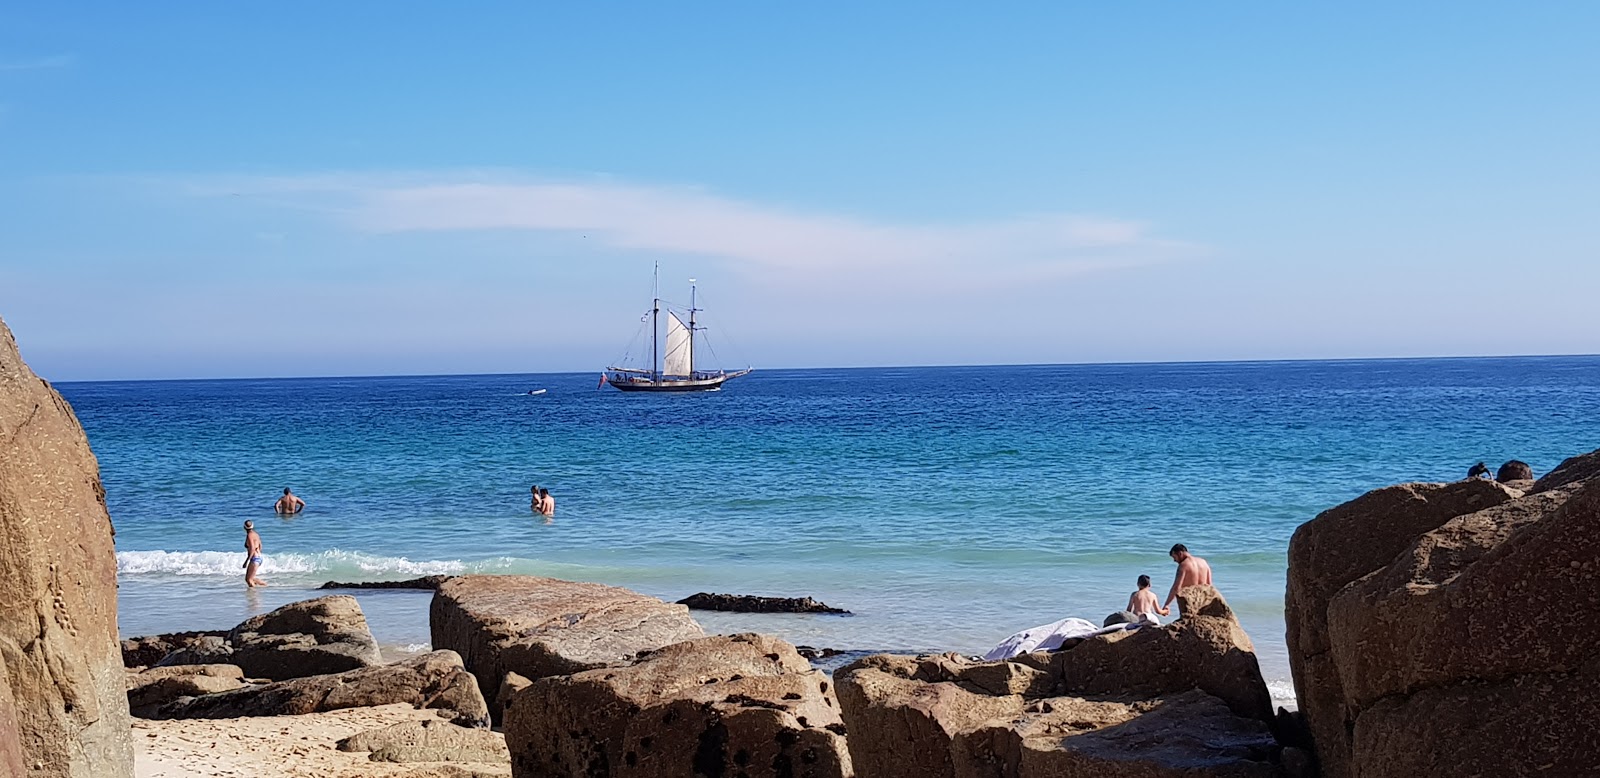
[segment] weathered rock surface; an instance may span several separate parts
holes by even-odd
[[[111,526],[96,462],[82,429],[66,401],[23,363],[9,329],[0,321],[0,666],[4,671],[0,701],[7,712],[0,715],[0,763],[9,769],[19,760],[34,778],[116,778],[133,775],[133,752],[116,621],[116,567]]]
[[[1519,460],[1510,460],[1502,465],[1497,472],[1495,480],[1499,482],[1508,484],[1513,482],[1534,481],[1534,474],[1529,464]]]
[[[488,720],[487,709],[473,676],[464,669],[459,656],[452,651],[436,651],[405,661],[333,674],[294,679],[222,693],[176,700],[155,710],[153,718],[227,718],[249,716],[292,715],[405,702],[421,709],[436,709],[448,714],[453,722],[466,726],[485,726]]]
[[[154,666],[174,651],[188,647],[201,638],[212,637],[222,639],[226,637],[228,630],[196,631],[134,637],[120,641],[124,667],[147,667]]]
[[[459,762],[510,763],[504,735],[486,729],[462,727],[444,720],[426,720],[400,723],[354,735],[337,742],[337,749],[348,752],[370,752],[372,761],[407,763],[412,762]]]
[[[1329,652],[1328,604],[1335,594],[1352,582],[1387,565],[1422,533],[1431,531],[1458,516],[1498,505],[1521,495],[1500,484],[1481,478],[1443,484],[1404,484],[1376,490],[1327,511],[1298,528],[1290,541],[1285,611],[1288,646],[1298,701],[1317,744],[1324,773],[1332,778],[1343,778],[1350,773],[1342,758],[1349,750],[1349,722],[1342,701],[1342,680]]]
[[[1329,599],[1321,619],[1329,650],[1310,659],[1291,651],[1297,686],[1324,775],[1376,777],[1423,775],[1577,775],[1595,771],[1600,740],[1600,627],[1585,615],[1600,607],[1600,477],[1600,456],[1573,457],[1521,497],[1461,513],[1416,534],[1390,561],[1342,587]],[[1377,510],[1345,528],[1354,544],[1393,518]],[[1302,575],[1291,554],[1290,582]],[[1291,637],[1308,625],[1290,620]]]
[[[439,586],[430,608],[430,627],[433,646],[457,651],[477,678],[482,692],[497,717],[500,709],[496,696],[504,674],[513,671],[531,680],[624,664],[641,652],[705,635],[683,607],[620,588],[531,576],[459,576]]]
[[[1005,662],[979,662],[952,655],[930,657],[872,656],[849,665],[835,673],[852,759],[859,776],[1050,776],[1279,775],[1278,746],[1267,723],[1272,719],[1269,696],[1250,643],[1223,599],[1210,587],[1190,587],[1179,593],[1183,617],[1171,625],[1095,636],[1059,652],[1024,655]]]
[[[176,668],[154,668],[148,678],[141,674],[128,678],[128,707],[136,717],[154,717],[155,707],[185,696],[213,695],[220,692],[228,692],[246,686],[241,673],[231,664],[185,664]],[[205,672],[186,672],[174,675],[174,669],[189,669],[205,668]]]
[[[321,590],[344,589],[398,589],[437,590],[440,585],[454,577],[447,575],[431,575],[412,579],[397,581],[358,582],[326,582],[317,588]]]
[[[1536,481],[1530,491],[1534,492],[1547,491],[1575,483],[1600,477],[1600,449],[1589,453],[1566,459],[1552,471]]]
[[[282,680],[335,673],[381,664],[382,657],[357,601],[349,595],[333,595],[288,604],[268,613],[244,621],[231,631],[228,638],[233,647],[231,663],[240,666],[250,676]]]
[[[139,686],[163,679],[187,676],[206,676],[244,680],[243,671],[236,666],[225,664],[211,664],[207,665],[182,665],[150,668],[139,672],[129,672],[126,676],[126,686],[130,692]]]
[[[1222,701],[1196,689],[1153,700],[1127,696],[1085,698],[1064,696],[1030,699],[1020,695],[992,695],[971,691],[958,682],[929,682],[905,676],[927,670],[901,657],[873,657],[837,673],[842,713],[850,732],[849,747],[857,775],[889,778],[989,776],[1011,778],[1038,776],[1277,776],[1282,772],[1272,759],[1277,746],[1264,721],[1235,716]]]
[[[839,712],[826,675],[814,670],[789,644],[770,636],[748,634],[702,638],[674,644],[640,656],[634,664],[539,679],[507,701],[504,730],[515,776],[617,776],[674,778],[689,775],[835,777],[852,775]]]
[[[1116,632],[1089,638],[1071,649],[1050,655],[1050,671],[1060,692],[1073,695],[1128,694],[1149,697],[1168,695],[1198,688],[1226,702],[1237,716],[1265,721],[1272,719],[1271,695],[1260,672],[1253,644],[1219,593],[1209,585],[1181,589],[1178,602],[1182,616],[1168,626]]]
[[[808,613],[849,614],[851,611],[830,607],[809,597],[795,598],[766,597],[746,595],[719,594],[700,592],[678,601],[678,603],[691,609],[702,610],[755,613]]]
[[[231,664],[233,660],[233,649],[224,636],[210,635],[200,635],[183,642],[180,646],[164,656],[152,666],[157,667],[164,667],[190,665]]]

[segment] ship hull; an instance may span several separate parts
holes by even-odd
[[[644,377],[611,378],[608,383],[619,391],[630,392],[693,392],[718,390],[726,381],[748,374],[749,370],[723,374],[706,378],[684,379],[663,379],[659,381]]]

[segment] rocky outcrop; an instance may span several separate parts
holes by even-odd
[[[235,690],[245,686],[242,671],[235,665],[215,664],[211,665],[184,665],[149,669],[143,672],[129,675],[127,679],[127,695],[130,709],[135,716],[151,718],[158,706],[177,699]]]
[[[1534,492],[1548,491],[1583,481],[1600,477],[1600,449],[1592,452],[1567,459],[1546,475],[1536,481],[1529,491]]]
[[[124,667],[147,667],[154,666],[173,652],[193,645],[202,638],[212,637],[223,639],[227,636],[228,630],[196,631],[134,637],[120,641]]]
[[[185,641],[180,646],[164,656],[152,666],[159,667],[217,664],[230,664],[233,660],[233,648],[224,635],[204,634]]]
[[[1024,778],[1031,776],[1196,776],[1276,776],[1284,773],[1273,758],[1278,748],[1264,721],[1234,716],[1225,703],[1197,689],[1145,700],[1136,696],[1031,698],[1023,695],[990,695],[953,681],[929,682],[904,675],[910,667],[885,656],[850,666],[836,675],[852,760],[858,775],[888,778],[956,778],[961,775]]]
[[[1299,706],[1318,745],[1324,774],[1332,778],[1344,778],[1350,774],[1341,756],[1349,751],[1350,723],[1343,705],[1343,684],[1330,652],[1327,610],[1330,599],[1348,584],[1387,565],[1421,534],[1437,528],[1453,518],[1504,503],[1521,495],[1497,483],[1480,478],[1445,484],[1405,484],[1376,490],[1324,512],[1297,529],[1290,542],[1285,610],[1289,654]]]
[[[1023,655],[1005,662],[978,662],[951,655],[933,657],[873,656],[853,663],[835,673],[852,760],[859,776],[1034,776],[1279,775],[1284,769],[1276,757],[1282,750],[1270,731],[1270,699],[1248,638],[1221,597],[1210,587],[1189,587],[1180,593],[1183,617],[1167,627],[1148,627],[1092,637],[1059,652]]]
[[[1600,478],[1593,478],[1600,460],[1593,454],[1569,460],[1522,496],[1458,514],[1417,533],[1382,565],[1344,585],[1328,599],[1320,620],[1329,649],[1312,664],[1301,654],[1290,653],[1302,702],[1325,776],[1457,775],[1465,764],[1481,775],[1568,775],[1592,771],[1600,736],[1600,629],[1585,615],[1600,607]],[[1353,544],[1393,518],[1374,511],[1346,528]],[[1289,621],[1290,636],[1308,628],[1302,611]],[[1291,554],[1290,582],[1302,574]]]
[[[1530,465],[1520,460],[1510,460],[1502,465],[1497,472],[1495,480],[1501,483],[1530,482],[1535,478]]]
[[[621,588],[530,576],[460,576],[440,585],[429,610],[432,646],[457,651],[475,676],[496,717],[499,713],[498,690],[505,673],[515,672],[531,680],[626,664],[641,652],[705,635],[684,606],[668,603]]]
[[[348,752],[370,752],[371,761],[406,763],[412,762],[509,763],[509,757],[504,736],[499,733],[480,728],[467,728],[442,720],[405,721],[379,729],[362,732],[339,741],[336,748]]]
[[[537,680],[506,702],[505,731],[515,776],[614,776],[674,778],[692,775],[793,776],[797,778],[838,778],[852,774],[839,713],[826,676],[815,670],[788,644],[770,636],[746,634],[702,638],[674,644],[642,655],[630,665]]]
[[[1209,585],[1181,589],[1178,601],[1181,617],[1167,626],[1115,632],[1086,640],[1070,650],[1051,654],[1050,673],[1062,693],[1078,695],[1123,694],[1152,697],[1199,689],[1225,702],[1236,715],[1266,721],[1272,717],[1271,695],[1260,672],[1253,644],[1219,593]]]
[[[465,670],[458,655],[452,651],[435,651],[403,662],[249,687],[219,694],[182,698],[161,706],[151,718],[229,718],[247,716],[293,715],[404,702],[420,709],[437,709],[448,715],[453,722],[466,726],[487,726],[488,710],[473,676]]]
[[[437,590],[440,585],[454,577],[447,575],[431,575],[412,579],[397,581],[358,582],[326,582],[317,588],[321,590],[344,589],[396,589]]]
[[[357,600],[347,595],[333,595],[288,604],[273,611],[244,621],[231,631],[228,638],[233,647],[231,663],[242,667],[247,675],[278,680],[330,674],[379,664],[383,661]]]
[[[116,623],[116,569],[112,528],[95,459],[82,429],[66,401],[23,363],[10,332],[0,321],[0,659],[5,713],[0,715],[0,766],[20,760],[34,778],[116,778],[133,775],[133,750]]]
[[[695,610],[722,611],[752,613],[805,613],[850,614],[847,610],[830,607],[809,597],[799,598],[786,598],[708,593],[700,592],[678,601],[682,605]]]

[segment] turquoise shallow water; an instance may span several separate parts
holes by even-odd
[[[1180,541],[1212,562],[1218,582],[1257,643],[1264,670],[1282,696],[1287,688],[1282,615],[1286,545],[1295,527],[1321,510],[1385,483],[1459,478],[1473,462],[1523,458],[1541,473],[1600,440],[1600,357],[763,371],[707,395],[629,395],[595,387],[597,374],[87,383],[62,383],[98,454],[118,537],[121,625],[125,634],[230,626],[250,614],[298,598],[324,579],[373,580],[442,572],[524,572],[618,584],[673,600],[699,590],[818,598],[855,612],[854,617],[702,615],[710,630],[767,630],[799,643],[842,648],[982,652],[1016,630],[1074,615],[1097,621],[1124,604],[1138,574],[1149,573],[1163,592],[1173,572],[1164,550]],[[381,641],[397,646],[426,644],[426,594],[377,591],[360,595]],[[256,520],[266,546],[268,591],[245,592],[241,577],[243,519]],[[553,525],[530,516],[526,491],[534,482],[550,487],[560,505]],[[269,507],[285,485],[310,503],[303,515],[280,520]]]

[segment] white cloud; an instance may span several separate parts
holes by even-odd
[[[1196,254],[1195,246],[1154,236],[1148,226],[1136,221],[1066,213],[1045,213],[958,224],[912,224],[881,222],[854,216],[794,210],[728,197],[693,188],[596,181],[510,180],[463,173],[455,177],[388,175],[322,175],[261,178],[209,185],[191,190],[200,194],[246,194],[304,208],[310,201],[356,230],[373,233],[523,230],[581,235],[610,248],[704,256],[763,271],[806,271],[848,269],[855,272],[915,270],[983,271],[983,278],[1002,283],[1026,283],[1099,270],[1169,261]]]

